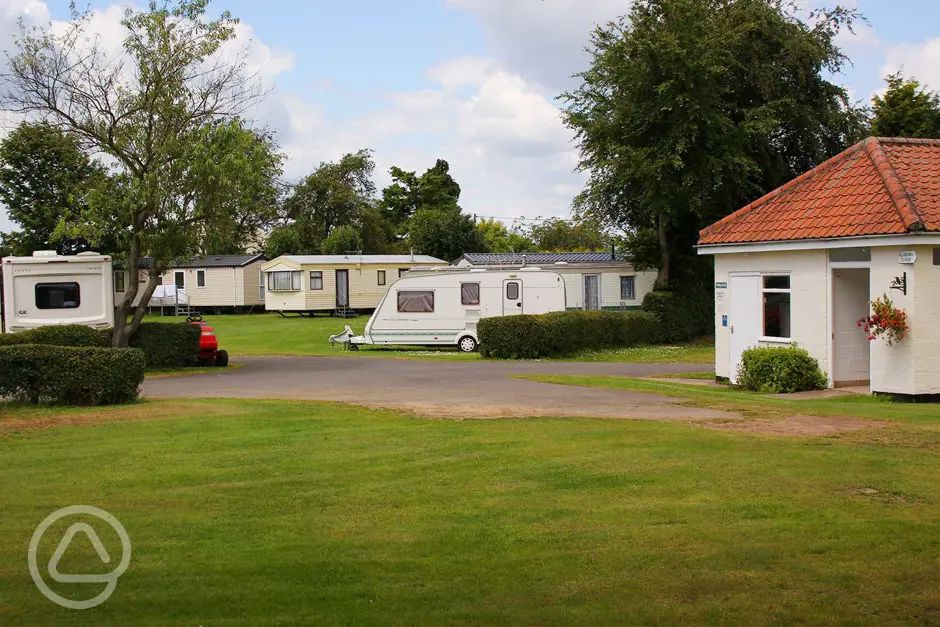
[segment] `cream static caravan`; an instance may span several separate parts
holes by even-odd
[[[270,311],[303,313],[334,312],[345,314],[352,311],[374,309],[387,291],[389,286],[411,269],[446,265],[445,261],[426,255],[349,255],[284,255],[271,260],[260,267],[265,279],[265,309]]]
[[[240,311],[260,308],[264,301],[264,292],[260,270],[266,259],[263,254],[211,255],[176,261],[160,278],[160,285],[174,288],[188,307],[202,312],[228,310]],[[117,303],[124,298],[130,278],[125,270],[119,269],[114,272],[114,298]],[[149,277],[149,270],[142,269],[139,278],[141,291]],[[152,265],[152,258],[142,258],[141,263],[143,269]],[[153,307],[168,303],[157,302],[158,298],[150,300]],[[135,304],[139,301],[141,295],[139,291]]]

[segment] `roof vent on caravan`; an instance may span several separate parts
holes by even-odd
[[[568,262],[564,261],[558,261],[554,262],[554,265],[568,265]]]
[[[53,257],[57,256],[57,252],[54,250],[38,250],[33,252],[32,257]]]
[[[98,256],[99,254],[98,252],[94,251],[84,251],[86,252],[81,252],[76,255],[77,256],[83,257]]]

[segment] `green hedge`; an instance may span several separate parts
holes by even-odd
[[[653,314],[659,322],[660,330],[659,341],[666,342],[685,341],[697,337],[714,333],[714,295],[709,288],[711,283],[698,282],[680,286],[671,291],[655,290],[648,293],[644,298],[642,305],[643,310]]]
[[[73,324],[69,325],[51,325],[23,331],[13,334],[0,335],[0,346],[19,344],[33,344],[80,347],[107,347],[109,343],[109,338],[107,334],[86,326]]]
[[[187,323],[142,323],[137,331],[130,340],[130,346],[141,349],[145,354],[147,367],[151,368],[170,367],[184,367],[196,365],[197,360],[201,330],[199,326]]]
[[[481,353],[484,357],[518,359],[549,357],[569,354],[584,348],[630,346],[654,341],[657,335],[656,319],[650,314],[642,312],[581,311],[577,312],[557,312],[539,315],[525,315],[485,318],[479,321],[477,329]]]
[[[31,344],[14,344],[0,347],[0,396],[11,397],[37,403],[41,401],[79,405],[100,405],[128,402],[137,398],[139,385],[144,379],[145,361],[141,350],[92,347],[72,347]]]
[[[747,389],[767,393],[783,393],[822,389],[828,387],[828,379],[820,369],[817,361],[804,349],[794,345],[786,347],[771,347],[761,346],[748,349],[743,352],[737,376],[737,384]]]

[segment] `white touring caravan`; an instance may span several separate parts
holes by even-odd
[[[80,324],[98,328],[112,327],[114,318],[112,261],[110,256],[84,252],[74,256],[59,256],[53,251],[37,251],[30,257],[6,257],[2,259],[2,285],[3,331],[11,333],[42,326],[61,324]]]
[[[342,334],[330,337],[331,341],[346,342],[353,351],[363,344],[386,345],[456,345],[462,352],[473,352],[478,346],[477,323],[481,318],[509,315],[538,314],[566,310],[565,285],[559,274],[534,267],[509,271],[442,267],[410,272],[392,284],[367,323],[363,335],[355,336],[348,325]]]

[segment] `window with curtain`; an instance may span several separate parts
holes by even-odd
[[[434,291],[399,291],[397,294],[398,311],[404,313],[429,313],[434,311]]]
[[[205,270],[197,270],[197,287],[205,287],[206,283]]]
[[[765,337],[790,339],[791,335],[791,304],[790,275],[763,275],[762,280],[763,318],[763,333]]]
[[[268,290],[273,291],[293,291],[300,290],[300,271],[277,271],[268,273]]]
[[[621,300],[635,300],[635,276],[620,276],[620,284]]]
[[[377,284],[381,286],[386,284],[386,271],[384,270],[378,270],[377,273]]]
[[[310,290],[323,290],[323,275],[322,271],[310,271]]]
[[[461,283],[461,305],[480,305],[480,283]]]

